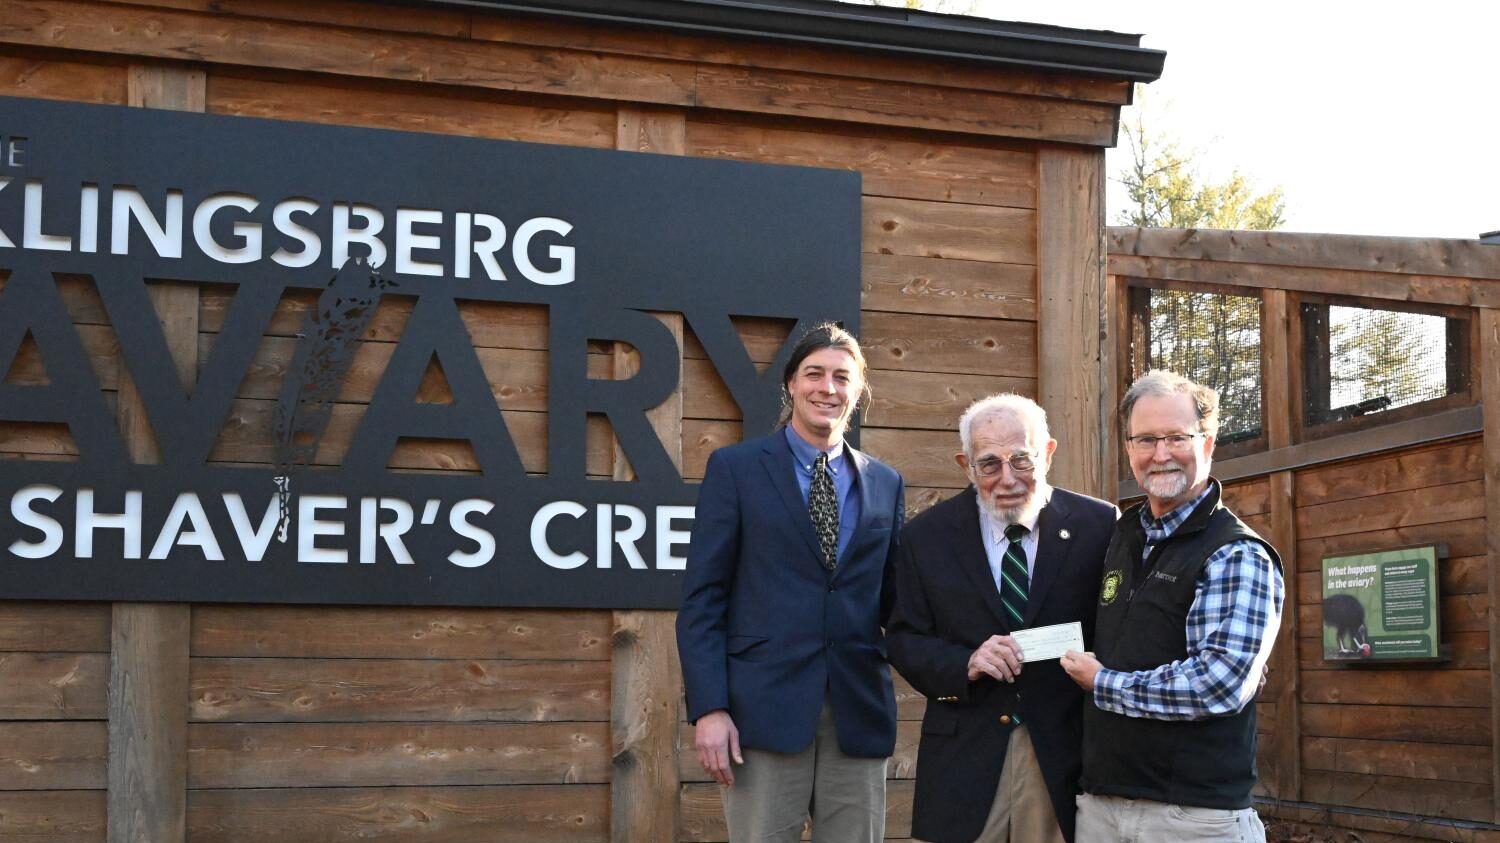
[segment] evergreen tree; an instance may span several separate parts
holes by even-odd
[[[1285,200],[1280,186],[1258,194],[1247,178],[1236,169],[1227,180],[1220,182],[1205,181],[1199,176],[1192,154],[1183,151],[1175,141],[1162,138],[1149,128],[1142,108],[1137,108],[1134,117],[1122,123],[1122,133],[1132,156],[1118,178],[1126,189],[1128,202],[1117,218],[1120,224],[1144,227],[1273,230],[1285,223]]]

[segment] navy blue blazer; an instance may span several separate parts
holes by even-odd
[[[800,752],[812,743],[825,697],[832,706],[840,748],[853,757],[886,757],[893,753],[896,733],[896,707],[882,627],[894,601],[894,558],[904,514],[904,486],[900,475],[890,467],[849,447],[860,497],[860,519],[832,574],[822,564],[818,541],[794,472],[793,455],[782,430],[768,436],[721,448],[710,457],[697,504],[676,631],[689,717],[693,721],[715,709],[726,709],[735,721],[743,747],[786,753]]]
[[[1027,663],[1014,685],[983,676],[972,682],[967,679],[968,656],[991,635],[1013,632],[982,545],[976,491],[971,487],[916,517],[906,529],[899,555],[898,600],[888,633],[892,663],[928,700],[920,738],[913,810],[912,836],[937,843],[972,843],[982,831],[999,783],[1010,734],[1018,723],[1027,727],[1064,839],[1074,840],[1075,804],[1081,765],[1084,694],[1054,660]],[[1086,645],[1092,645],[1103,559],[1119,511],[1107,502],[1056,488],[1037,520],[1038,546],[1023,629],[1081,620]]]

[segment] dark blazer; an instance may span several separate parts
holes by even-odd
[[[902,478],[893,469],[849,447],[848,453],[858,477],[855,490],[860,496],[860,520],[833,573],[826,570],[783,430],[719,450],[711,456],[698,499],[676,632],[690,721],[715,709],[727,709],[735,721],[742,746],[790,754],[811,745],[826,695],[832,707],[841,748],[850,756],[889,757],[895,745],[896,709],[882,628],[893,601],[894,557],[904,513]]]
[[[898,557],[898,599],[888,636],[892,664],[928,699],[919,748],[911,834],[934,843],[970,843],[978,837],[993,803],[1015,718],[1028,727],[1064,838],[1074,840],[1075,801],[1081,768],[1083,693],[1055,660],[1027,663],[1014,685],[985,677],[971,683],[967,678],[968,657],[988,636],[1012,632],[982,546],[976,491],[971,487],[915,518],[906,528]],[[1024,628],[1081,620],[1086,644],[1091,644],[1104,555],[1118,514],[1113,504],[1056,488],[1037,519],[1038,545]]]

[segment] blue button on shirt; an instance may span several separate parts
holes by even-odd
[[[852,493],[857,481],[857,473],[853,468],[844,443],[841,441],[829,451],[828,467],[833,479],[840,511],[838,546],[838,554],[841,559],[852,536],[861,513],[859,495]],[[804,503],[809,499],[813,465],[821,451],[800,437],[788,424],[784,429],[787,441],[792,451],[796,477]]]

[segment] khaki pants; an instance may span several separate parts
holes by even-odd
[[[1225,843],[1265,843],[1265,829],[1254,809],[1227,810],[1182,806],[1148,800],[1084,794],[1078,797],[1076,843]]]
[[[985,824],[975,843],[1065,843],[1027,729],[1023,726],[1014,729],[1008,741],[1005,760],[997,789]]]
[[[809,816],[812,821],[812,843],[878,843],[884,838],[885,810],[886,758],[859,758],[845,755],[839,747],[831,710],[825,702],[814,742],[799,754],[785,754],[749,749],[743,750],[744,764],[734,768],[735,782],[731,787],[721,789],[730,843],[797,843]]]

